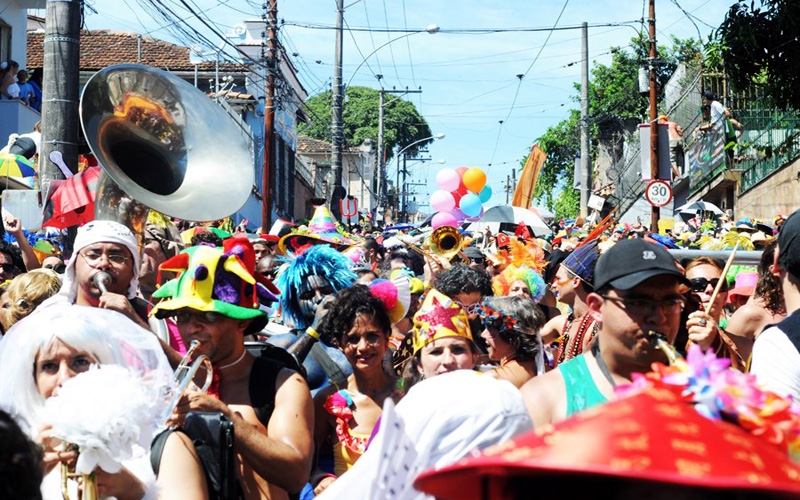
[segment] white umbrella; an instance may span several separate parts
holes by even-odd
[[[531,207],[530,210],[539,215],[544,221],[549,221],[555,218],[555,214],[546,208],[542,207]]]
[[[711,203],[700,200],[698,201],[691,202],[677,208],[675,211],[682,214],[695,214],[698,212],[711,212],[717,215],[722,215],[723,211],[718,207]]]
[[[498,234],[501,223],[518,224],[521,222],[529,226],[537,237],[548,235],[552,233],[551,229],[548,226],[541,218],[530,210],[519,207],[504,205],[490,208],[485,211],[484,215],[480,221],[472,223],[465,228],[470,231],[481,231],[488,226],[494,234]]]

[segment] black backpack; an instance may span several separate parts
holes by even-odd
[[[203,467],[210,500],[238,500],[242,498],[241,486],[236,478],[235,466],[236,462],[234,450],[235,434],[233,423],[220,412],[190,412],[181,429],[167,429],[156,436],[151,445],[151,466],[157,476],[162,454],[168,436],[173,432],[183,432],[192,440]],[[282,348],[259,342],[247,342],[246,347],[251,354],[256,356],[251,375],[251,379],[273,382],[251,385],[250,395],[253,406],[260,421],[268,422],[274,409],[275,393],[275,381],[281,369],[286,368],[298,371],[296,360]]]

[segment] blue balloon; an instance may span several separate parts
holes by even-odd
[[[482,203],[486,202],[491,198],[492,194],[492,190],[490,186],[489,185],[485,185],[478,195],[479,198]]]
[[[480,199],[477,195],[472,193],[468,193],[461,198],[459,205],[459,207],[464,214],[469,217],[474,217],[479,215],[482,208],[482,204]]]

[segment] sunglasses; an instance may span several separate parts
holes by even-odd
[[[466,313],[469,316],[475,315],[479,313],[483,305],[479,302],[476,302],[469,305],[465,305],[457,300],[453,300],[456,304],[460,306]]]
[[[710,283],[713,289],[715,290],[721,278],[714,278],[710,280],[702,277],[697,278],[693,278],[689,280],[692,291],[699,293],[705,291]],[[724,281],[720,291],[727,291],[727,285]]]
[[[203,324],[215,324],[222,318],[221,314],[214,312],[199,312],[182,310],[177,312],[172,316],[178,325],[186,324],[193,320]]]

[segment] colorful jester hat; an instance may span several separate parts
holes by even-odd
[[[473,341],[466,312],[450,298],[435,289],[430,289],[418,311],[414,316],[413,339],[413,346],[415,355],[427,344],[436,340],[449,337],[461,337]]]
[[[167,282],[151,296],[156,299],[164,299],[155,306],[151,314],[159,318],[167,317],[181,309],[188,308],[205,312],[215,312],[234,319],[253,319],[245,333],[259,332],[266,325],[267,319],[264,312],[259,309],[259,294],[263,300],[276,300],[254,277],[255,256],[252,244],[244,237],[233,237],[224,241],[222,248],[203,245],[187,248],[176,256],[162,263],[159,269],[159,283],[161,271],[179,272],[178,277]]]

